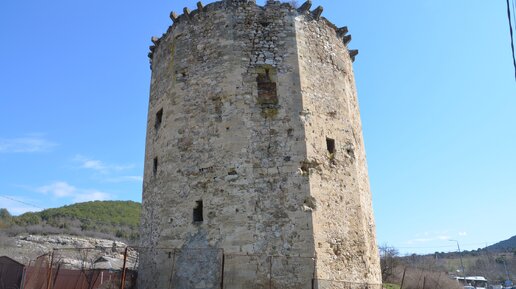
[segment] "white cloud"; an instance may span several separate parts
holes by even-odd
[[[74,187],[65,182],[55,182],[55,183],[37,188],[36,191],[46,194],[50,193],[56,197],[66,197],[71,196],[77,192],[77,189]]]
[[[96,170],[102,171],[106,170],[106,166],[100,161],[96,160],[85,160],[82,165],[82,168],[84,168]]]
[[[427,243],[437,241],[446,241],[450,239],[451,238],[449,235],[445,234],[434,234],[427,232],[426,232],[422,235],[425,237],[419,238],[415,238],[407,241],[406,243],[412,245],[412,244],[416,244]]]
[[[141,176],[119,176],[121,177],[116,177],[108,179],[105,181],[112,183],[132,182],[141,182],[143,181],[143,177]]]
[[[57,144],[46,139],[39,135],[34,135],[18,138],[12,138],[10,139],[0,138],[0,153],[29,153],[44,152],[51,151]]]
[[[50,194],[57,198],[68,198],[75,202],[82,202],[98,200],[107,200],[111,198],[111,195],[97,190],[85,189],[77,188],[67,183],[62,181],[58,181],[51,184],[40,187],[35,190],[41,193]]]
[[[113,172],[117,172],[126,170],[134,168],[134,165],[123,165],[111,164],[107,164],[99,160],[92,159],[81,155],[77,155],[73,160],[79,163],[80,168],[93,170],[103,174],[109,174]]]
[[[83,193],[76,195],[74,199],[74,202],[80,202],[97,201],[101,201],[110,199],[110,195],[106,193],[98,191],[88,190]]]
[[[469,234],[466,232],[459,232],[458,235],[461,236],[466,236]]]

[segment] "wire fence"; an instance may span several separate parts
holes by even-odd
[[[370,284],[318,279],[316,258],[308,256],[279,256],[227,253],[220,249],[195,249],[151,248],[140,250],[142,266],[140,284],[147,287],[139,289],[154,288],[183,289],[196,288],[223,289],[381,289],[383,284]],[[161,267],[158,275],[154,276],[152,272],[156,272],[156,265]]]
[[[392,281],[397,284],[401,284],[401,289],[461,289],[461,287],[457,281],[451,278],[447,273],[425,269],[408,267],[397,267],[391,280]]]
[[[127,289],[136,289],[137,273],[137,265],[138,259],[136,251],[129,252],[129,249],[99,248],[85,248],[77,249],[58,249],[54,250],[50,253],[40,256],[36,260],[32,261],[25,267],[23,276],[19,286],[11,288],[34,289],[112,289],[118,288]]]
[[[315,257],[250,255],[225,253],[222,249],[189,249],[185,250],[171,249],[106,248],[57,249],[34,260],[24,267],[23,276],[18,284],[7,287],[0,285],[0,289],[145,289],[188,289],[192,288],[215,289],[382,289],[382,285],[318,279],[316,271],[316,261]],[[140,275],[146,279],[138,280],[138,267],[141,267]],[[149,263],[140,265],[140,257],[149,254],[141,260]],[[4,279],[1,271],[0,280]],[[427,287],[426,289],[441,289]]]

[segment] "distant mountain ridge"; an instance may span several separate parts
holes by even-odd
[[[128,240],[134,240],[138,239],[139,228],[141,209],[141,204],[136,202],[128,201],[95,201],[91,202],[78,203],[58,208],[48,209],[40,212],[30,213],[26,213],[19,216],[6,216],[5,212],[0,218],[0,222],[4,224],[5,230],[9,235],[14,236],[24,233],[39,234],[68,234],[80,236],[86,236],[123,239]]]
[[[501,252],[512,251],[516,251],[516,236],[514,236],[508,239],[497,243],[487,247],[487,250],[495,252]]]

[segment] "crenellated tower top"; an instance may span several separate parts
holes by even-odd
[[[322,16],[324,8],[322,6],[318,6],[314,9],[312,9],[312,1],[310,0],[305,1],[300,7],[296,8],[290,2],[283,3],[279,1],[271,0],[267,0],[266,5],[262,6],[257,5],[255,0],[222,0],[205,5],[200,1],[196,4],[197,9],[191,10],[187,7],[183,8],[182,14],[179,14],[174,11],[170,12],[170,17],[173,23],[166,32],[160,37],[153,36],[151,40],[153,44],[149,47],[150,51],[148,55],[152,70],[152,62],[155,49],[159,46],[162,38],[173,31],[176,26],[189,23],[193,20],[200,20],[203,16],[203,14],[207,14],[211,12],[238,7],[252,5],[262,9],[266,9],[271,6],[279,6],[291,13],[297,13],[297,15],[307,17],[312,20],[319,21],[324,21],[326,24],[334,29],[337,37],[342,39],[347,48],[352,39],[352,36],[348,34],[349,31],[347,26],[342,27],[338,27]],[[359,52],[358,50],[347,49],[352,60],[354,61]]]

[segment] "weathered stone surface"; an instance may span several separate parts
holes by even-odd
[[[304,2],[298,10],[301,13],[305,13],[310,10],[310,9],[312,5],[312,1],[311,0],[307,0],[309,1]]]
[[[139,276],[140,288],[213,288],[219,277],[225,288],[312,288],[312,279],[377,284],[381,283],[369,184],[357,98],[350,55],[335,26],[319,16],[322,9],[313,15],[297,11],[277,1],[269,1],[265,7],[256,6],[255,1],[226,0],[205,5],[203,13],[189,12],[189,19],[182,14],[154,50],[147,135],[143,196],[141,259]],[[199,251],[198,258],[181,257],[180,252]]]
[[[348,27],[346,26],[342,27],[337,29],[337,36],[340,37],[344,37],[348,32]]]
[[[111,262],[102,262],[88,263],[89,269],[121,269],[123,262],[123,257],[124,250],[127,245],[121,242],[111,240],[86,237],[81,237],[66,235],[20,235],[10,239],[11,243],[0,246],[0,256],[8,256],[23,264],[27,265],[41,255],[54,251],[61,267],[65,269],[84,269],[85,263],[85,258],[89,261],[95,261],[101,257]],[[137,256],[136,251],[130,251],[131,260],[136,260]],[[129,261],[128,267],[135,265],[133,261]],[[82,248],[89,248],[87,251]]]
[[[351,42],[352,38],[352,36],[351,35],[347,35],[343,37],[344,46],[345,44],[346,46]]]
[[[318,6],[313,12],[312,10],[312,17],[313,15],[314,19],[319,20],[319,19],[321,16],[323,11],[323,7],[322,6]]]

